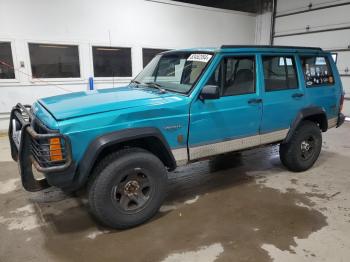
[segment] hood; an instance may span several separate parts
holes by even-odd
[[[162,100],[170,96],[180,96],[173,93],[166,93],[162,94],[157,90],[146,88],[123,87],[121,88],[116,88],[102,89],[94,91],[72,93],[40,99],[39,102],[45,109],[49,111],[56,120],[63,120],[86,115],[118,110],[148,105],[162,104]]]

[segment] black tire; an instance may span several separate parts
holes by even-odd
[[[307,170],[313,166],[319,155],[322,147],[322,136],[321,131],[317,124],[311,121],[305,120],[299,126],[294,133],[292,137],[288,143],[282,143],[280,146],[280,159],[284,166],[290,170],[296,172],[301,172]]]
[[[102,224],[117,229],[123,229],[133,227],[142,224],[154,216],[159,209],[164,200],[166,194],[167,180],[167,172],[162,162],[156,156],[145,150],[137,148],[130,148],[118,151],[109,155],[102,160],[95,169],[92,175],[88,188],[89,207],[92,213]]]

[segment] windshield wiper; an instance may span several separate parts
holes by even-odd
[[[133,83],[138,85],[142,83],[136,80],[131,80],[132,81],[129,83]]]
[[[157,88],[161,93],[165,93],[166,91],[161,85],[155,82],[146,82],[145,85],[155,88]]]

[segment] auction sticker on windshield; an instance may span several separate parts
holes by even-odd
[[[212,55],[208,54],[192,54],[188,57],[187,61],[193,61],[202,62],[206,63],[211,59]]]

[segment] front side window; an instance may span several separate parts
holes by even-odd
[[[80,72],[79,55],[78,46],[68,45],[41,44],[29,43],[29,51],[31,64],[32,74],[33,78],[80,78]]]
[[[328,58],[323,56],[302,56],[300,57],[302,64],[303,70],[306,87],[316,87],[322,85],[333,85],[334,83],[334,79],[329,63]]]
[[[247,94],[255,93],[255,59],[253,56],[249,57],[227,57],[223,59],[223,60],[213,73],[211,77],[206,84],[210,85],[219,85],[222,89],[222,96],[229,96]],[[224,81],[221,80],[224,79]]]
[[[176,51],[158,55],[157,55],[133,81],[147,85],[156,85],[166,90],[182,93],[188,93],[196,82],[213,56],[213,54],[205,53],[195,53],[184,51]]]
[[[13,79],[15,78],[15,74],[13,68],[13,60],[11,47],[11,43],[9,42],[0,42],[0,79]]]
[[[132,75],[131,50],[131,48],[111,47],[96,47],[91,48],[93,49],[93,55],[94,77],[131,77]]]
[[[170,51],[167,49],[158,49],[148,48],[144,48],[142,49],[143,63],[143,67],[144,67],[158,54],[166,51]]]
[[[286,90],[291,89],[298,89],[298,82],[297,78],[295,62],[294,57],[290,56],[263,56],[262,59],[263,63],[264,75],[265,91],[269,92],[274,91]]]

